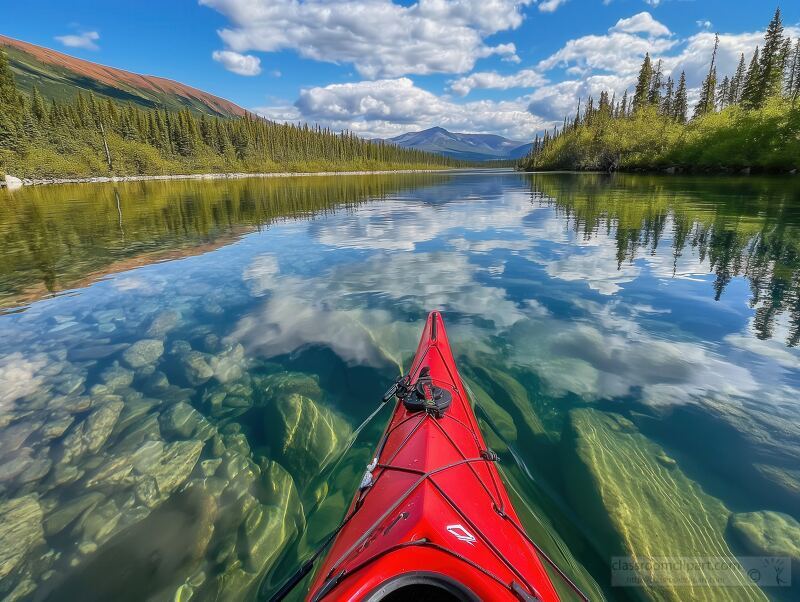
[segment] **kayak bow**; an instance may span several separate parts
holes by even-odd
[[[394,413],[335,540],[308,593],[307,601],[334,600],[473,600],[555,601],[559,599],[532,541],[527,536],[513,508],[495,464],[497,457],[485,444],[452,355],[441,315],[433,311],[429,316],[411,369],[388,394],[398,396]]]

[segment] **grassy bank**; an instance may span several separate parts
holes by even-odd
[[[776,97],[759,110],[748,110],[736,105],[683,124],[661,115],[652,107],[645,108],[628,117],[620,118],[600,116],[591,124],[580,125],[552,139],[522,164],[525,170],[661,170],[672,167],[685,171],[738,171],[744,169],[767,172],[786,172],[800,168],[800,105]]]

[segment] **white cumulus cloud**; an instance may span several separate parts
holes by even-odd
[[[559,8],[563,4],[568,0],[544,0],[537,6],[541,12],[553,12]]]
[[[88,31],[77,34],[69,34],[55,37],[55,39],[65,46],[72,48],[79,48],[96,51],[99,47],[96,42],[101,37],[97,31]]]
[[[218,33],[229,49],[239,53],[250,51],[275,52],[286,49],[294,50],[302,57],[319,61],[353,64],[361,75],[368,78],[395,77],[407,74],[462,73],[471,70],[478,59],[494,55],[516,57],[514,44],[489,45],[483,40],[489,35],[518,27],[523,21],[522,9],[534,0],[421,0],[407,7],[388,0],[200,0],[201,4],[214,8],[229,20],[230,25]]]
[[[651,14],[645,11],[631,17],[620,19],[615,26],[610,29],[611,32],[636,33],[645,33],[653,37],[666,36],[672,35],[670,30],[663,24],[654,19]]]
[[[474,89],[501,89],[524,88],[533,88],[548,82],[543,75],[532,69],[523,69],[511,75],[502,75],[495,72],[477,72],[451,82],[450,89],[455,93],[461,96],[467,95]]]
[[[254,76],[261,73],[260,58],[250,55],[245,55],[229,50],[213,51],[212,58],[223,65],[227,70],[239,75],[246,76]]]
[[[503,101],[481,101],[457,103],[420,88],[409,78],[364,81],[309,88],[302,91],[293,111],[287,107],[262,107],[254,110],[263,116],[281,121],[295,121],[301,119],[319,123],[337,130],[348,129],[360,135],[370,137],[391,137],[408,131],[424,129],[438,125],[452,131],[467,132],[493,132],[513,138],[528,138],[545,124],[526,110],[526,99]]]

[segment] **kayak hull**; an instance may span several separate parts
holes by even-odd
[[[520,523],[500,477],[494,453],[487,448],[454,361],[440,313],[430,313],[406,383],[431,382],[436,391],[452,399],[444,411],[409,409],[400,398],[360,489],[354,497],[345,520],[309,590],[307,600],[387,600],[408,598],[420,592],[436,590],[441,596],[435,599],[470,600],[525,600],[558,601],[558,597],[533,545]]]

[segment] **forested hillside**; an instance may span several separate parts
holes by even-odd
[[[100,98],[132,103],[142,108],[160,108],[170,110],[190,109],[194,112],[211,114],[224,117],[243,116],[246,112],[243,108],[227,100],[204,91],[170,79],[139,74],[88,61],[48,48],[0,35],[0,49],[6,51],[17,86],[23,93],[30,94],[35,86],[46,99],[74,100],[78,93],[87,94],[91,92]]]
[[[185,110],[144,109],[134,105],[81,93],[69,100],[46,100],[35,85],[29,94],[19,90],[4,51],[0,50],[0,171],[20,177],[58,177],[226,172],[324,171],[431,168],[459,166],[463,163],[434,154],[383,143],[373,143],[346,132],[341,134],[319,128],[278,124],[247,114],[243,117],[224,118]]]
[[[660,61],[654,64],[649,55],[645,57],[632,98],[626,90],[620,100],[607,92],[601,94],[598,103],[591,97],[581,108],[580,103],[574,118],[565,118],[563,126],[535,140],[531,154],[520,163],[527,170],[608,170],[623,169],[734,170],[790,171],[800,168],[800,41],[785,37],[779,9],[767,29],[763,46],[755,48],[749,59],[742,53],[736,72],[720,78],[716,65],[718,38],[697,104],[690,111],[685,75],[664,77]]]

